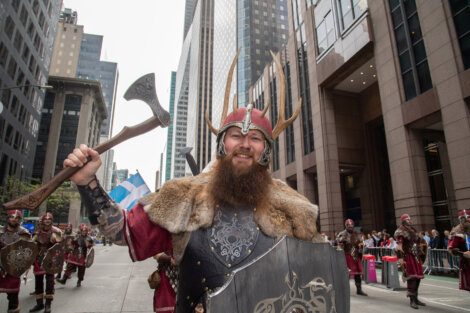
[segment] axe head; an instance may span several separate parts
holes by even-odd
[[[154,115],[160,120],[162,127],[168,126],[170,122],[170,115],[160,104],[156,93],[155,82],[155,77],[154,73],[150,73],[141,77],[134,82],[127,90],[124,95],[124,98],[129,101],[130,100],[141,100],[149,105]]]
[[[185,147],[181,149],[180,150],[180,154],[178,155],[183,156],[184,156],[188,154],[192,151],[193,148],[191,147]]]

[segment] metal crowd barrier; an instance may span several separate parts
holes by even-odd
[[[425,274],[439,273],[447,273],[457,271],[459,270],[460,258],[451,254],[445,249],[428,249],[426,259],[423,265],[423,269]],[[382,264],[382,257],[396,255],[395,251],[393,249],[381,247],[364,247],[364,254],[370,254],[375,256],[376,265],[381,266]]]
[[[438,273],[442,273],[455,271],[459,271],[459,266],[460,258],[451,254],[445,249],[428,249],[425,263],[423,264],[424,272],[425,274]]]

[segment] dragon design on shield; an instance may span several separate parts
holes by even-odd
[[[335,300],[335,292],[333,287],[331,284],[327,285],[322,277],[314,277],[310,282],[303,286],[299,286],[298,278],[296,273],[292,271],[292,283],[288,273],[285,278],[285,282],[289,289],[286,293],[276,298],[271,298],[265,299],[257,303],[255,307],[254,313],[336,313]],[[327,312],[328,306],[331,309]]]

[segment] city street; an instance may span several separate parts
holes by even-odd
[[[75,287],[76,281],[75,275],[65,286],[56,283],[56,294],[52,307],[54,313],[148,313],[152,313],[153,290],[149,289],[147,282],[148,275],[154,270],[155,262],[152,258],[143,262],[131,263],[126,247],[97,245],[94,265],[87,270],[84,281],[81,288]],[[420,299],[428,304],[422,308],[418,312],[470,312],[470,296],[468,292],[459,291],[457,279],[448,277],[426,276],[420,286]],[[356,296],[353,282],[351,280],[351,313],[412,312],[405,291],[392,291],[377,285],[364,285],[364,291],[368,293],[370,297]],[[34,277],[30,272],[25,286],[23,282],[20,297],[21,312],[26,313],[35,303],[34,297],[28,294],[34,290]],[[3,293],[0,299],[0,311],[5,312],[7,304],[6,297]]]

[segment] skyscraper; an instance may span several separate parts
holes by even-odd
[[[61,4],[61,0],[39,1],[24,1],[0,1],[0,107],[2,108],[0,116],[0,186],[4,183],[7,176],[15,176],[28,181],[31,177],[40,119],[45,93],[43,89],[36,87],[46,85],[48,77],[48,72]]]

